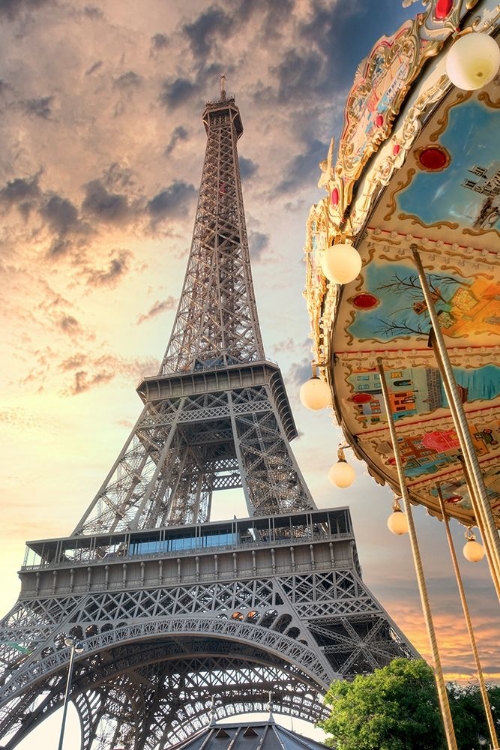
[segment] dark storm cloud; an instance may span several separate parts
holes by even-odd
[[[286,167],[284,177],[277,187],[278,191],[289,192],[299,189],[317,179],[318,165],[324,159],[329,145],[315,139],[307,145],[307,149],[305,153],[297,155]]]
[[[16,178],[7,183],[4,187],[0,189],[0,202],[10,208],[14,206],[20,207],[39,198],[41,192],[38,183],[38,174],[30,178]]]
[[[174,130],[171,137],[169,142],[166,147],[164,152],[165,156],[169,156],[173,151],[175,147],[179,141],[184,141],[188,139],[188,133],[187,129],[182,126],[177,126]]]
[[[250,231],[248,238],[249,244],[249,249],[251,257],[255,261],[259,261],[261,257],[263,252],[268,248],[270,235],[255,231]]]
[[[0,0],[0,16],[5,15],[9,20],[13,20],[17,15],[25,12],[35,10],[44,6],[52,3],[52,0]]]
[[[114,286],[126,274],[129,269],[129,262],[132,256],[130,252],[125,250],[121,250],[116,257],[111,258],[107,270],[93,270],[89,272],[87,283],[91,286],[101,287],[104,286]]]
[[[155,225],[160,221],[166,218],[182,218],[187,214],[193,201],[197,195],[197,191],[192,184],[188,184],[182,181],[175,181],[170,186],[156,195],[147,205],[147,210],[151,217],[152,224]]]
[[[212,6],[204,12],[193,22],[183,26],[183,31],[189,40],[192,51],[195,57],[202,58],[207,58],[216,37],[221,36],[227,37],[233,25],[233,19],[228,15],[219,7]]]
[[[127,196],[123,194],[109,192],[100,180],[97,179],[90,182],[85,186],[86,194],[82,206],[82,212],[100,221],[111,224],[122,225],[128,222],[132,217],[132,210],[129,204]]]
[[[240,157],[239,159],[240,173],[243,180],[249,178],[255,174],[258,169],[258,165],[250,159],[244,157]]]
[[[162,301],[157,300],[147,313],[140,315],[136,321],[138,325],[162,313],[163,311],[175,309],[176,304],[177,300],[170,296],[168,298]]]
[[[140,87],[143,80],[141,76],[132,71],[128,71],[117,78],[114,82],[114,86],[122,90],[128,90]]]
[[[40,215],[46,220],[53,232],[57,233],[61,239],[72,230],[77,229],[79,225],[78,212],[75,206],[68,200],[57,195],[51,195],[46,202],[40,209]]]
[[[52,96],[43,97],[35,98],[23,101],[22,105],[27,114],[34,115],[43,119],[49,119],[52,112],[51,107],[54,97]]]
[[[195,94],[199,92],[199,85],[184,78],[178,78],[172,81],[163,81],[162,88],[159,97],[161,104],[168,108],[173,109],[187,101]]]
[[[286,52],[281,63],[270,71],[278,77],[278,99],[281,103],[285,103],[302,98],[311,90],[321,88],[325,77],[324,59],[322,55],[312,50],[300,54],[294,49]]]
[[[151,39],[151,43],[153,50],[158,51],[168,46],[168,38],[165,34],[157,33]]]

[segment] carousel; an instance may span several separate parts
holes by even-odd
[[[327,195],[311,209],[307,227],[306,257],[307,269],[306,296],[312,331],[314,359],[311,378],[301,389],[301,399],[310,409],[331,406],[346,439],[329,474],[333,483],[346,488],[355,477],[343,451],[348,448],[365,463],[374,481],[391,486],[396,496],[388,527],[397,534],[409,531],[421,596],[435,664],[436,679],[449,748],[456,748],[412,516],[411,505],[420,504],[445,524],[454,557],[447,519],[453,517],[465,526],[467,541],[463,553],[473,561],[486,554],[495,590],[500,597],[500,326],[500,148],[499,144],[500,50],[495,37],[500,30],[500,5],[492,0],[437,0],[425,3],[425,11],[403,25],[392,37],[382,37],[359,67],[345,105],[344,128],[336,150],[333,143],[321,168],[320,185]],[[491,747],[498,746],[490,710]]]

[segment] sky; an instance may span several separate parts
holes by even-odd
[[[187,262],[206,140],[201,115],[206,101],[218,98],[220,74],[226,73],[228,95],[235,95],[245,127],[239,150],[256,297],[266,354],[281,366],[300,435],[293,448],[318,507],[350,506],[365,582],[425,658],[429,653],[407,538],[395,538],[385,529],[392,498],[389,489],[378,487],[356,460],[357,480],[349,490],[335,490],[326,477],[341,436],[328,412],[309,413],[299,404],[298,387],[310,375],[311,343],[303,291],[305,226],[310,205],[323,197],[316,185],[331,137],[341,135],[344,102],[357,66],[381,34],[391,34],[422,6],[402,7],[398,0],[367,0],[165,0],[102,0],[93,4],[78,0],[0,0],[0,318],[0,414],[2,523],[0,529],[0,605],[5,614],[14,604],[20,586],[16,573],[22,563],[25,540],[69,535],[90,503],[121,448],[142,407],[135,389],[143,376],[156,374],[169,339]],[[416,520],[446,676],[465,679],[474,672],[442,525],[416,508]],[[493,680],[500,677],[496,625],[498,607],[485,562],[474,566],[462,565],[485,671]],[[452,525],[459,549],[464,543],[462,528]],[[37,744],[36,732],[20,746],[28,750]]]

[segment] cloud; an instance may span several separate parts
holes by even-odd
[[[278,66],[271,68],[271,72],[278,76],[278,101],[286,104],[298,98],[302,99],[310,93],[312,87],[316,87],[324,80],[325,74],[322,55],[312,49],[301,53],[294,48],[286,52],[283,59]]]
[[[199,86],[185,78],[178,78],[172,81],[163,80],[161,91],[159,97],[161,104],[168,109],[174,109],[189,100],[195,94],[199,91]]]
[[[86,193],[82,206],[83,213],[107,224],[123,225],[130,221],[133,213],[129,204],[127,196],[123,194],[109,192],[100,179],[94,179],[85,186]]]
[[[323,160],[328,149],[328,145],[314,138],[307,144],[305,153],[299,154],[290,162],[285,169],[285,176],[276,188],[280,191],[289,192],[302,188],[304,185],[311,184],[317,177],[319,162]]]
[[[258,168],[258,164],[251,160],[244,157],[239,157],[240,172],[242,180],[247,179],[251,177],[257,172]]]
[[[41,192],[38,183],[38,174],[30,178],[16,178],[8,182],[4,187],[0,189],[0,202],[9,208],[16,206],[26,221],[35,203],[39,199]]]
[[[140,315],[137,320],[138,325],[156,316],[166,310],[170,310],[174,309],[178,301],[170,295],[168,298],[162,301],[157,300],[147,313]]]
[[[248,237],[250,255],[252,259],[256,261],[260,260],[262,254],[269,246],[270,235],[255,231],[250,231]]]
[[[48,223],[51,229],[61,237],[66,236],[72,230],[77,229],[79,225],[78,212],[75,206],[67,199],[54,194],[50,196],[46,202],[40,209],[40,214]]]
[[[52,0],[0,0],[0,16],[5,15],[9,20],[13,20],[18,15],[27,11],[31,11],[52,3]]]
[[[216,6],[212,6],[204,12],[194,21],[183,26],[183,31],[188,39],[193,53],[195,57],[206,59],[209,55],[216,36],[228,36],[233,26],[233,19],[220,8]]]
[[[51,108],[54,98],[53,96],[46,96],[37,98],[29,99],[22,102],[22,106],[28,115],[34,115],[43,119],[49,119],[52,113],[52,109]]]
[[[188,132],[186,128],[182,126],[177,126],[174,130],[171,137],[169,142],[165,148],[164,155],[168,156],[172,153],[176,146],[179,141],[184,141],[188,139]]]
[[[69,366],[70,360],[64,361],[66,366],[59,368],[72,373],[72,378],[62,394],[75,396],[88,391],[94,388],[108,383],[118,377],[135,383],[139,380],[159,370],[159,361],[153,358],[126,359],[112,355],[104,355],[95,359],[89,355],[80,354],[74,356],[73,367]],[[81,361],[81,365],[76,364]]]
[[[100,371],[91,376],[85,371],[82,370],[75,373],[73,383],[69,390],[70,395],[77,395],[89,390],[97,385],[106,383],[113,379],[116,375],[112,372]]]
[[[151,217],[151,221],[154,226],[160,221],[166,218],[182,218],[188,214],[190,207],[196,196],[197,192],[193,185],[180,181],[175,180],[170,186],[159,193],[152,199],[148,202],[147,209]]]
[[[101,20],[104,16],[103,11],[99,8],[95,6],[86,5],[83,12],[85,16],[93,20]]]
[[[129,269],[129,262],[132,257],[132,252],[125,250],[119,250],[117,257],[112,257],[106,270],[92,270],[88,272],[87,285],[96,287],[109,286],[107,287],[115,286],[118,282],[126,273]]]
[[[167,47],[169,43],[168,37],[162,33],[158,33],[151,37],[151,43],[153,50],[158,51]]]
[[[301,385],[311,377],[311,363],[310,359],[305,359],[300,362],[293,363],[289,369],[286,376],[286,380],[292,384],[297,386]]]
[[[73,316],[69,315],[63,315],[59,322],[59,326],[63,332],[67,333],[68,335],[73,336],[81,332],[80,326],[78,322]]]
[[[103,66],[103,62],[102,60],[98,60],[89,68],[85,71],[85,76],[90,76]]]
[[[124,90],[128,90],[138,88],[142,85],[143,80],[141,76],[136,73],[132,71],[127,72],[122,74],[114,81],[114,86],[119,89]]]

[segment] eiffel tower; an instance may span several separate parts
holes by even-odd
[[[271,689],[275,711],[315,722],[324,715],[321,698],[331,682],[383,666],[396,656],[415,657],[416,653],[362,581],[349,509],[317,510],[289,445],[297,433],[279,367],[265,359],[253,290],[236,143],[243,131],[239,108],[225,93],[222,79],[220,100],[206,105],[203,115],[207,144],[192,244],[183,290],[169,344],[158,375],[144,379],[137,390],[145,408],[95,498],[70,537],[28,542],[18,602],[0,624],[0,745],[6,750],[14,748],[41,720],[62,705],[69,662],[67,634],[82,640],[84,651],[76,657],[70,696],[80,716],[83,750],[99,749],[153,750],[172,747],[208,724],[211,718],[265,710]],[[213,493],[236,488],[243,491],[249,515],[241,520],[210,521]]]

